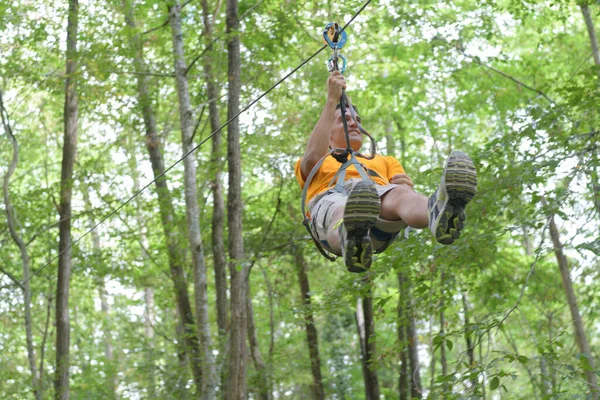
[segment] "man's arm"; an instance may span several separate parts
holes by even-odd
[[[328,78],[327,84],[328,90],[326,103],[322,111],[321,115],[310,136],[300,166],[302,174],[302,178],[306,180],[312,169],[316,164],[328,151],[335,110],[342,94],[342,89],[346,89],[346,83],[343,75],[337,71],[333,71]]]

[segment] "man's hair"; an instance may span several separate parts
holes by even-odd
[[[357,108],[353,103],[352,105],[351,105],[354,110],[355,111],[358,116],[359,114],[359,112]],[[336,107],[336,110],[341,108],[340,103],[338,103]],[[348,105],[347,106],[348,108]]]

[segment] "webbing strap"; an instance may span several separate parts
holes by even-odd
[[[307,206],[306,202],[308,191],[310,184],[326,158],[336,152],[347,151],[344,149],[331,149],[328,153],[324,155],[312,169],[305,182],[302,194],[302,201],[301,206],[303,217],[303,224],[309,233],[319,251],[323,256],[331,261],[335,261],[336,257],[332,256],[326,252],[322,245],[311,229],[311,223],[307,216],[306,207]],[[336,173],[330,184],[330,188],[336,181],[334,188],[330,189],[336,192],[345,193],[344,183],[347,168],[351,165],[355,165],[356,169],[364,180],[372,180],[369,176],[371,170],[366,170],[358,160],[355,155],[351,152],[348,160],[342,164],[340,168]],[[372,172],[378,175],[374,170]]]

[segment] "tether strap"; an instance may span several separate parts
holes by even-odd
[[[318,172],[324,161],[329,155],[345,151],[344,149],[332,149],[320,159],[318,163],[314,166],[306,180],[303,188],[301,205],[303,217],[303,224],[309,233],[320,253],[326,258],[331,261],[335,261],[336,257],[329,255],[322,244],[315,235],[311,228],[311,224],[306,211],[306,202],[309,186],[317,172]],[[335,181],[335,186],[330,190],[341,193],[345,193],[345,189],[344,186],[346,171],[349,166],[354,165],[363,180],[368,180],[372,179],[368,176],[373,173],[379,176],[375,171],[370,170],[366,170],[353,153],[350,151],[348,160],[344,162],[336,173],[329,186],[331,187]]]

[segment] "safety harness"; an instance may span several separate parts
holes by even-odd
[[[346,171],[353,164],[363,180],[371,180],[371,176],[375,176],[379,177],[385,181],[377,172],[365,168],[358,160],[353,149],[351,148],[347,123],[346,118],[346,106],[350,108],[351,117],[357,125],[361,133],[368,137],[371,142],[371,155],[367,157],[357,153],[360,156],[367,159],[373,159],[376,154],[375,142],[373,138],[362,126],[357,120],[356,113],[349,100],[344,89],[340,101],[340,108],[347,146],[345,149],[341,148],[336,148],[332,149],[320,159],[312,169],[305,183],[302,195],[302,212],[304,217],[303,224],[309,233],[318,249],[323,256],[329,260],[335,261],[337,257],[331,254],[324,247],[325,243],[320,242],[311,228],[312,223],[307,214],[306,205],[306,201],[308,190],[313,178],[319,170],[325,159],[331,155],[342,164],[330,183],[329,187],[334,186],[328,192],[338,192],[343,194],[347,194],[344,186]],[[323,32],[323,40],[332,48],[332,55],[328,61],[329,71],[339,71],[344,74],[347,64],[347,59],[339,53],[347,40],[347,35],[345,31],[341,30],[339,24],[335,23],[328,23]],[[343,61],[341,71],[339,67],[339,58]]]

